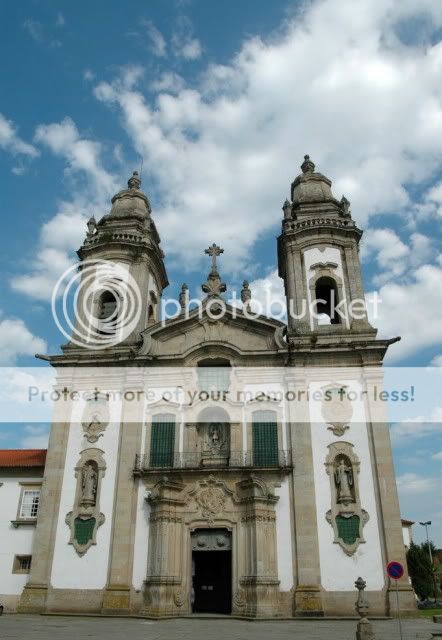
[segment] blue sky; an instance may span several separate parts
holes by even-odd
[[[442,365],[442,267],[440,225],[442,214],[441,144],[442,134],[442,6],[438,0],[383,0],[291,2],[287,0],[152,1],[74,3],[30,1],[0,6],[1,23],[7,25],[1,41],[2,91],[0,101],[0,169],[2,177],[0,208],[4,241],[1,257],[0,364],[32,365],[35,351],[55,353],[64,340],[54,326],[50,312],[50,292],[60,273],[71,263],[85,233],[84,221],[93,213],[97,218],[107,212],[111,195],[124,186],[129,175],[143,163],[143,187],[150,197],[166,257],[170,283],[168,294],[173,297],[184,280],[195,294],[209,267],[202,250],[215,240],[226,249],[219,264],[224,278],[233,289],[247,277],[257,298],[269,286],[276,297],[283,295],[276,271],[276,242],[281,220],[281,207],[305,153],[309,153],[321,171],[332,179],[336,198],[344,193],[351,200],[353,215],[365,232],[361,250],[366,292],[379,292],[382,304],[376,323],[383,337],[402,336],[402,341],[393,347],[386,363],[403,366]],[[421,422],[414,427],[395,425],[394,450],[404,518],[435,520],[434,536],[442,544],[442,503],[434,496],[440,483],[442,440],[436,417],[442,416],[442,407],[432,415],[409,415]],[[45,443],[46,428],[34,425],[4,426],[0,446],[31,446]]]

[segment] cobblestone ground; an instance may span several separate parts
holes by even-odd
[[[355,640],[356,622],[350,621],[306,621],[252,622],[230,619],[219,619],[199,618],[162,621],[153,621],[134,619],[117,619],[86,617],[68,617],[5,615],[0,618],[0,640],[168,640],[350,640]],[[430,640],[432,632],[442,632],[442,626],[425,619],[403,620],[403,640]],[[397,621],[374,621],[375,640],[400,640]]]

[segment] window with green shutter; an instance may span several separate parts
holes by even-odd
[[[252,431],[253,443],[253,462],[254,466],[265,467],[269,467],[278,466],[278,435],[276,413],[272,411],[258,411],[253,413]]]
[[[153,416],[151,432],[150,467],[173,467],[174,457],[175,431],[175,416],[172,414],[160,414]]]

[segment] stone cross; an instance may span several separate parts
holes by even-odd
[[[209,255],[211,257],[212,261],[212,272],[217,272],[216,258],[221,254],[225,251],[224,250],[214,243],[208,248],[204,250],[205,254]]]

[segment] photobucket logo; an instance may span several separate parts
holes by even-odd
[[[344,298],[338,301],[332,291],[330,297],[326,298],[319,297],[311,300],[303,298],[298,306],[291,299],[287,308],[287,300],[281,295],[274,295],[270,287],[261,293],[260,298],[255,298],[244,303],[234,290],[227,302],[220,296],[209,297],[205,299],[195,298],[189,298],[186,291],[186,296],[182,295],[179,300],[172,298],[163,298],[161,302],[161,317],[163,325],[170,319],[187,318],[191,315],[197,315],[200,320],[204,315],[213,321],[221,319],[225,316],[227,311],[233,318],[237,317],[239,311],[248,318],[270,317],[286,323],[288,314],[293,320],[312,324],[312,328],[316,325],[337,324],[350,327],[353,320],[365,320],[368,314],[372,320],[378,319],[381,300],[375,291],[367,300],[358,298],[349,301]]]
[[[138,285],[124,265],[105,260],[85,261],[80,267],[73,265],[62,274],[53,289],[51,302],[52,314],[57,327],[70,342],[78,346],[95,350],[99,350],[114,346],[122,342],[135,330],[139,323],[142,309],[142,300]]]

